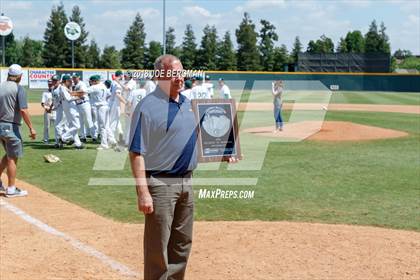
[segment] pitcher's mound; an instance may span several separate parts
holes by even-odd
[[[286,141],[296,141],[305,139],[323,141],[357,141],[381,139],[403,137],[408,135],[408,133],[401,131],[391,129],[387,129],[373,126],[363,125],[350,122],[338,121],[304,121],[302,122],[286,124],[283,130],[276,133],[274,131],[274,127],[261,127],[246,129],[243,131],[261,136],[270,137],[274,137],[282,139]]]

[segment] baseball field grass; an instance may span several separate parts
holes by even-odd
[[[363,91],[336,91],[331,93],[331,98],[330,103],[337,104],[335,103],[348,104],[383,104],[406,105],[420,105],[420,95],[416,93],[390,92],[377,92],[373,91],[369,92]],[[242,95],[240,90],[234,90],[231,95],[237,100],[246,100],[250,102],[272,102],[272,97],[271,92],[267,91],[257,90],[251,92],[246,90]],[[305,93],[305,91],[292,90],[294,91],[285,91],[285,94],[289,93],[288,97],[293,97],[293,94],[298,94]],[[324,95],[330,91],[324,90],[319,91],[319,96]],[[317,103],[316,96],[311,98],[313,99],[308,101],[308,103]],[[291,102],[293,101],[285,99],[285,102]],[[314,95],[311,91],[311,95],[314,96]]]
[[[362,142],[322,142],[306,141],[294,143],[270,142],[261,169],[253,170],[232,170],[223,163],[218,170],[199,170],[194,173],[194,178],[259,178],[256,186],[195,186],[196,196],[196,220],[280,220],[369,225],[402,229],[420,230],[420,120],[417,114],[359,112],[329,112],[326,116],[326,120],[349,121],[357,123],[405,131],[409,133],[409,137]],[[129,164],[127,160],[124,169],[115,171],[103,171],[93,170],[97,152],[94,145],[88,145],[86,150],[76,151],[69,147],[62,150],[56,150],[44,145],[39,141],[29,142],[26,136],[25,149],[25,156],[19,164],[19,178],[27,181],[49,192],[104,216],[120,221],[134,223],[142,222],[144,217],[137,212],[135,188],[131,186],[88,186],[89,178],[130,178]],[[228,190],[255,190],[255,197],[249,200],[221,199],[198,199],[198,189],[213,190],[217,188]],[[271,125],[271,112],[247,112],[247,121],[242,123],[242,128]],[[245,144],[251,143],[258,147],[265,138],[242,133],[241,137]],[[388,94],[398,100],[410,100],[410,104],[415,104],[419,99],[417,95],[409,94],[404,95]],[[44,163],[42,156],[48,153],[52,153],[60,157],[62,162],[54,164]],[[42,131],[42,117],[33,117],[39,135]],[[242,164],[246,163],[253,151],[243,151],[245,158]],[[346,97],[350,102],[362,97],[357,94],[354,98]],[[284,117],[288,118],[290,112],[285,112]],[[23,134],[28,135],[25,128]],[[116,153],[115,158],[121,155]]]

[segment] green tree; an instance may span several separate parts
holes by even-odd
[[[72,14],[69,20],[75,22],[79,24],[81,28],[81,33],[80,37],[76,40],[74,42],[74,51],[75,67],[82,68],[86,67],[87,53],[88,47],[86,43],[87,39],[89,33],[86,31],[85,24],[83,18],[82,16],[81,18],[81,11],[78,5],[74,6],[72,10]]]
[[[101,57],[101,68],[107,68],[114,69],[119,68],[121,67],[120,58],[120,54],[117,49],[113,46],[105,46]]]
[[[221,40],[218,44],[218,48],[216,60],[217,68],[219,70],[236,70],[237,68],[236,56],[232,41],[231,42],[230,33],[227,31],[224,36],[222,42]]]
[[[150,41],[149,43],[149,47],[146,49],[145,58],[146,59],[145,64],[146,69],[154,69],[154,63],[157,58],[162,54],[162,46],[160,42],[154,41]]]
[[[50,67],[67,67],[71,66],[71,45],[69,40],[65,36],[64,32],[64,28],[68,21],[67,17],[65,13],[63,3],[57,6],[53,6],[49,20],[48,20],[46,29],[44,33],[44,46],[42,55],[44,62],[45,66]]]
[[[171,54],[175,56],[180,57],[181,50],[179,49],[181,48],[176,47],[176,40],[175,29],[171,27],[169,27],[165,34],[166,38],[166,52],[167,54]]]
[[[341,37],[338,46],[337,44],[337,49],[335,50],[339,53],[348,53],[347,44],[344,38]]]
[[[206,25],[203,31],[204,34],[201,41],[201,45],[199,50],[197,59],[200,69],[208,70],[212,70],[216,69],[216,65],[217,43],[217,31],[215,26],[210,27],[209,25]]]
[[[308,42],[307,51],[309,53],[319,53],[321,52],[319,47],[316,43],[315,41],[311,40]]]
[[[144,68],[144,63],[145,59],[144,55],[145,51],[145,42],[146,34],[144,28],[144,23],[139,13],[137,13],[135,18],[132,24],[126,34],[124,41],[125,46],[122,50],[122,67],[126,69],[140,69]]]
[[[364,53],[365,44],[365,40],[361,32],[357,30],[356,30],[352,32],[348,32],[344,40],[346,45],[346,52],[353,53]]]
[[[397,49],[399,50],[395,51],[393,57],[395,57],[397,59],[403,59],[408,57],[412,57],[413,55],[411,51],[409,50],[405,50]]]
[[[22,54],[19,62],[21,66],[28,67],[42,67],[43,65],[42,54],[42,50],[43,46],[42,41],[33,40],[26,36],[23,40],[22,50]]]
[[[185,69],[192,69],[196,64],[197,46],[195,42],[195,38],[191,23],[190,25],[189,23],[186,27],[182,44],[182,49],[181,60]]]
[[[298,56],[301,51],[302,53],[302,45],[298,36],[296,36],[295,39],[293,46],[292,52],[291,55],[292,63],[297,63],[298,61]]]
[[[323,35],[315,42],[311,40],[308,45],[307,51],[310,53],[320,54],[333,53],[334,51],[334,44],[332,40],[324,35]]]
[[[323,34],[319,40],[316,42],[322,46],[322,48],[321,48],[323,53],[334,53],[334,44],[331,38],[329,38],[324,35]]]
[[[260,61],[259,52],[257,46],[257,38],[258,34],[255,30],[255,26],[250,18],[249,13],[244,13],[244,17],[238,28],[235,33],[236,33],[238,47],[237,54],[237,66],[239,70],[260,70]]]
[[[264,70],[269,71],[273,71],[274,63],[274,42],[278,40],[278,36],[275,31],[276,27],[269,22],[270,21],[265,20],[261,20],[260,22],[262,26],[261,30],[259,35],[261,39],[259,47],[261,64]]]
[[[101,51],[95,40],[91,40],[90,44],[87,51],[86,62],[86,67],[89,68],[100,68],[101,66],[100,55]]]
[[[285,70],[284,67],[289,61],[288,51],[286,46],[283,43],[281,47],[276,47],[274,50],[273,54],[274,60],[273,71],[283,71]]]
[[[391,49],[389,41],[389,38],[385,31],[386,31],[386,28],[384,23],[382,21],[380,28],[379,35],[380,39],[379,41],[378,52],[383,53],[389,54],[391,53]]]
[[[369,31],[365,34],[365,52],[368,53],[375,53],[379,52],[379,50],[381,42],[381,37],[379,33],[378,34],[378,29],[377,24],[375,20],[373,20],[369,27]]]
[[[11,33],[5,37],[5,61],[6,65],[4,66],[8,66],[12,64],[17,63],[20,61],[22,53],[22,48],[21,50],[22,44],[15,40],[15,38],[13,32]]]
[[[398,68],[405,69],[415,69],[418,71],[420,71],[420,58],[414,57],[416,56],[412,56],[404,59],[398,66]]]

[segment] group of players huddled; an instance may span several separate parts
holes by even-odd
[[[77,149],[84,149],[83,143],[87,143],[88,139],[94,143],[101,144],[96,148],[100,150],[113,149],[117,151],[123,151],[129,144],[129,139],[131,120],[137,105],[146,95],[154,91],[157,86],[153,80],[134,80],[132,72],[117,70],[113,76],[113,80],[106,80],[102,82],[100,75],[94,75],[89,78],[89,86],[81,80],[80,74],[75,73],[71,75],[65,74],[60,77],[54,75],[48,82],[48,91],[43,92],[41,105],[44,109],[44,143],[49,145],[49,131],[53,128],[55,137],[54,147],[60,149],[67,145],[73,145]],[[225,84],[223,79],[218,80],[219,96],[214,96],[214,85],[210,80],[209,76],[186,78],[184,85],[184,90],[180,93],[191,99],[205,99],[214,98],[231,99],[230,88]]]

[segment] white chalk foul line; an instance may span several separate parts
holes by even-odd
[[[59,237],[69,243],[74,247],[90,256],[97,258],[100,261],[122,275],[132,277],[138,277],[140,274],[132,270],[123,264],[119,262],[114,260],[108,256],[92,247],[83,243],[80,241],[54,228],[31,216],[26,213],[22,210],[11,204],[1,199],[0,200],[0,206],[6,209],[20,217],[20,218],[44,231],[45,232],[55,236]]]

